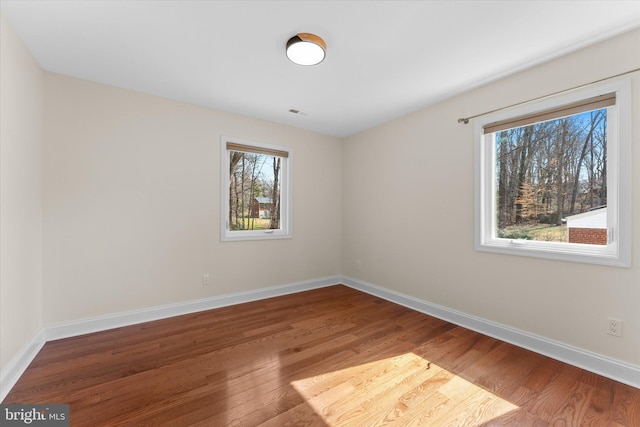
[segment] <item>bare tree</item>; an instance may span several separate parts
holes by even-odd
[[[597,204],[606,204],[606,109],[590,112],[498,132],[496,136],[496,202],[498,230],[514,225],[524,225],[536,222],[544,222],[560,225],[565,214],[572,214]]]
[[[561,120],[559,126],[560,137],[556,141],[556,164],[557,168],[556,187],[556,198],[557,210],[556,225],[561,225],[562,221],[564,200],[564,171],[565,167],[564,148],[567,144],[568,134],[568,124],[567,120]]]
[[[280,226],[280,189],[279,180],[281,164],[281,157],[273,157],[273,174],[274,180],[271,200],[272,198],[271,210],[270,215],[271,219],[269,229],[278,229]]]
[[[593,156],[593,138],[596,127],[599,125],[603,118],[603,112],[601,111],[591,112],[589,126],[589,130],[584,140],[579,158],[573,182],[573,187],[569,209],[569,213],[571,214],[575,212],[575,204],[580,182],[581,172],[583,162],[588,151],[589,146],[591,146],[591,152]],[[589,173],[591,179],[593,174]]]

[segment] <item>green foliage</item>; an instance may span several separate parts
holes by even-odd
[[[260,230],[269,229],[270,221],[269,219],[259,218],[244,217],[240,217],[235,222],[231,224],[231,230]]]
[[[528,224],[530,225],[512,226],[497,230],[497,238],[532,240],[541,241],[564,242],[568,242],[568,230],[566,224],[561,226],[537,224]]]
[[[510,229],[497,229],[497,238],[516,239],[533,240],[534,236],[528,233],[528,230],[525,228],[514,228]]]

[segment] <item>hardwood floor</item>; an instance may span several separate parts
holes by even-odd
[[[160,425],[183,426],[467,426],[640,426],[640,394],[639,390],[343,286],[336,286],[146,323],[47,343],[3,403],[70,403],[71,426],[139,426]]]

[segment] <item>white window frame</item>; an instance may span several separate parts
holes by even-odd
[[[279,239],[293,238],[292,221],[292,180],[293,150],[289,147],[250,141],[228,136],[221,136],[221,234],[221,241],[245,241]],[[289,157],[282,157],[280,184],[280,229],[262,230],[230,230],[228,220],[230,207],[229,202],[230,180],[229,172],[230,166],[230,152],[227,148],[227,142],[231,142],[254,147],[287,152]]]
[[[475,122],[475,225],[475,249],[479,251],[542,258],[548,259],[623,267],[631,267],[631,208],[632,204],[631,147],[631,79],[621,79],[592,85],[485,115]],[[609,241],[607,245],[597,245],[498,238],[495,235],[497,224],[495,196],[496,192],[496,164],[495,133],[484,135],[483,128],[492,123],[551,109],[586,99],[615,92],[616,96],[616,105],[607,109],[607,232]]]

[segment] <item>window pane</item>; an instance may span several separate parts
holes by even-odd
[[[280,229],[281,181],[282,158],[264,154],[230,151],[229,200],[228,224],[230,230],[255,230]]]
[[[499,238],[606,245],[607,241],[607,109],[603,108],[541,123],[495,132],[495,192],[496,224],[495,237]]]

